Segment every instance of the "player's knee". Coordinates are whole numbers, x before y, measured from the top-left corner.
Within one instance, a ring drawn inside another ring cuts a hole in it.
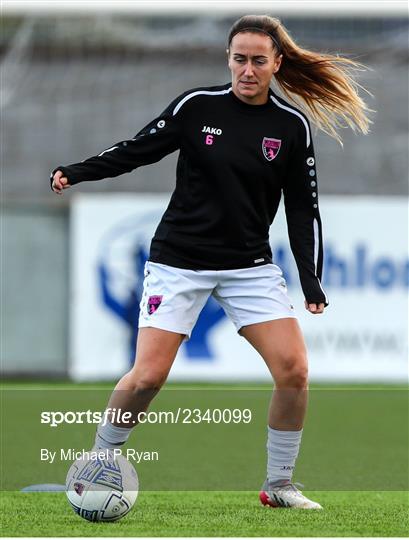
[[[149,392],[150,391],[154,393],[158,392],[166,381],[166,377],[160,374],[154,373],[146,374],[138,379],[135,385],[135,389],[142,392],[143,391]]]
[[[308,385],[308,367],[306,355],[302,352],[294,352],[288,353],[282,359],[278,376],[276,382],[277,386],[300,389],[306,388]]]
[[[128,373],[127,377],[134,392],[150,392],[154,393],[158,392],[165,382],[167,377],[167,371],[166,371],[154,366],[142,369],[136,366]]]

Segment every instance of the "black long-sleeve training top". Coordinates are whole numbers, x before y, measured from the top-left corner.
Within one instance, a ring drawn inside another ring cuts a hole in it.
[[[257,266],[273,261],[269,241],[269,228],[276,214],[283,190],[290,245],[296,261],[305,298],[310,303],[328,303],[320,282],[323,262],[322,233],[319,211],[315,158],[309,122],[305,115],[270,90],[267,103],[262,105],[248,105],[235,96],[229,83],[225,85],[194,89],[184,93],[172,102],[161,115],[152,121],[131,139],[121,141],[95,156],[76,164],[57,167],[53,172],[61,170],[71,184],[117,176],[141,166],[156,162],[176,150],[180,150],[176,173],[176,188],[152,240],[149,260],[177,267],[198,270],[220,270]]]

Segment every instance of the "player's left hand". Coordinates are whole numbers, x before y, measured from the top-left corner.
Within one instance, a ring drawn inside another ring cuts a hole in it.
[[[306,300],[305,302],[305,307],[310,313],[315,314],[320,314],[324,312],[325,305],[322,303],[319,304],[313,303],[308,304]]]

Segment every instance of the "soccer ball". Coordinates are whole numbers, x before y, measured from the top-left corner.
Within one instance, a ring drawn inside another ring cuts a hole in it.
[[[76,460],[69,469],[66,480],[66,493],[71,506],[79,516],[89,521],[115,521],[120,519],[130,511],[136,500],[138,493],[138,478],[134,467],[121,455],[113,457],[112,453],[104,452],[88,452],[89,456]],[[96,453],[99,457],[93,458]]]

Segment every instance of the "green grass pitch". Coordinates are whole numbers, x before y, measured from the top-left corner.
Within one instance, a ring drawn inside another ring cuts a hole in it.
[[[258,488],[265,476],[265,460],[266,412],[272,389],[267,385],[166,385],[152,405],[151,410],[174,410],[179,406],[188,407],[251,408],[253,415],[252,423],[244,425],[201,424],[193,425],[143,425],[135,430],[128,445],[139,450],[159,450],[160,461],[134,464],[140,480],[141,491],[132,512],[117,523],[89,523],[75,515],[63,493],[23,493],[18,490],[27,485],[41,483],[63,483],[69,463],[57,460],[53,465],[39,461],[40,448],[90,448],[95,432],[94,425],[67,425],[54,428],[40,423],[40,413],[45,410],[78,411],[90,409],[103,410],[112,385],[87,386],[64,383],[5,383],[2,387],[1,487],[0,516],[3,536],[96,537],[157,536],[192,537],[233,536],[285,537],[298,536],[326,537],[373,536],[393,537],[409,535],[408,471],[408,390],[407,386],[341,385],[311,385],[309,411],[294,480],[305,484],[303,492],[324,506],[323,512],[265,508],[258,501]]]
[[[76,516],[70,508],[63,493],[48,494],[11,492],[3,495],[2,506],[3,535],[8,536],[52,536],[59,537],[82,536],[98,537],[147,536],[196,536],[200,537],[225,536],[259,536],[263,537],[324,536],[379,536],[384,537],[407,536],[409,529],[407,492],[314,492],[309,494],[324,505],[324,511],[307,511],[287,509],[273,509],[260,506],[256,492],[141,492],[133,510],[122,520],[115,523],[89,523]]]

